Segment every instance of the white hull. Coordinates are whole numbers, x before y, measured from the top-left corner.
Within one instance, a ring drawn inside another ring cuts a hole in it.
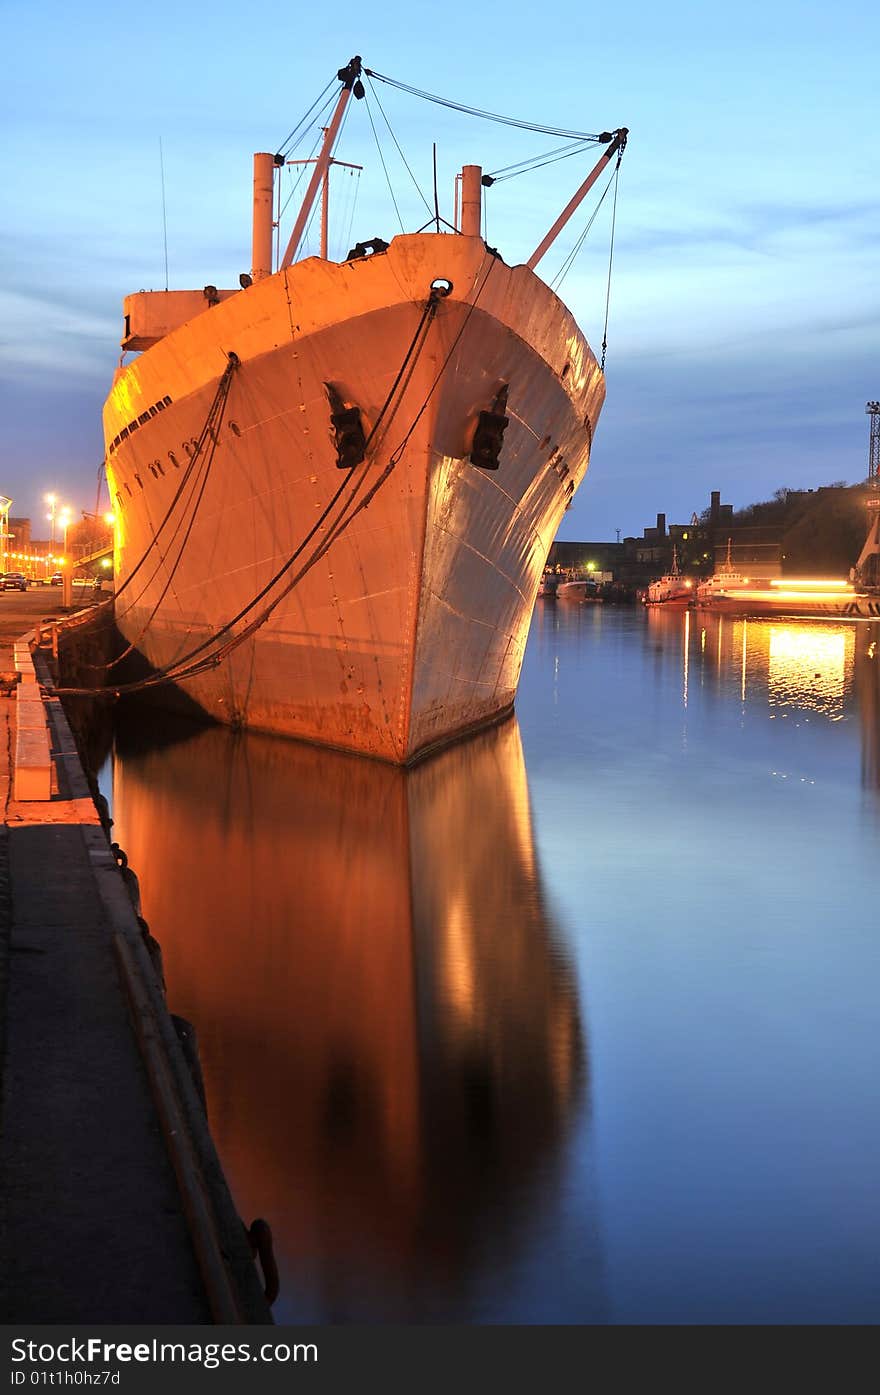
[[[557,599],[581,602],[598,600],[597,587],[593,584],[582,581],[561,582],[556,590]]]
[[[644,598],[645,604],[653,606],[657,605],[676,606],[689,606],[693,600],[693,590],[685,583],[678,580],[671,582],[664,578],[660,581],[651,583]]]
[[[717,573],[698,584],[696,595],[696,605],[709,605],[718,596],[736,592],[743,588],[749,587],[751,583],[747,578],[735,575],[727,576]]]
[[[340,265],[312,258],[253,285],[171,331],[118,373],[104,415],[111,494],[117,510],[117,625],[153,668],[164,670],[233,619],[301,547],[294,567],[266,595],[272,602],[309,560],[313,563],[259,629],[216,668],[182,682],[184,690],[208,715],[228,722],[304,738],[402,763],[432,746],[508,711],[515,695],[531,613],[550,545],[572,494],[587,470],[591,438],[604,397],[604,377],[568,311],[534,273],[491,257],[480,238],[425,234],[396,238],[386,254]],[[337,465],[325,383],[360,410],[367,435],[387,401],[437,276],[453,282],[361,463],[347,476]],[[194,486],[183,496],[145,566],[125,585],[169,510],[194,441],[203,429],[230,351],[239,356],[203,495],[195,508]],[[481,470],[468,461],[476,420],[503,383],[510,384],[499,470]],[[119,443],[121,428],[162,401],[166,404]],[[309,544],[302,545],[342,483],[343,494]]]

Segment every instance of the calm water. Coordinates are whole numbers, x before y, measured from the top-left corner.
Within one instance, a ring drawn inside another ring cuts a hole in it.
[[[164,950],[170,1008],[193,1020],[199,1035],[213,1132],[241,1215],[271,1221],[282,1277],[278,1321],[662,1322],[876,1322],[880,1316],[880,1103],[876,1069],[880,1004],[877,901],[880,858],[880,627],[756,622],[538,602],[514,721],[407,773],[271,739],[183,727],[161,746],[144,737],[144,717],[120,721],[112,765],[114,831],[140,877],[145,913]]]

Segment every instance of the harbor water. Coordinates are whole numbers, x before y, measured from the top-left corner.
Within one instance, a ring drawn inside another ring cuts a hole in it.
[[[212,1131],[241,1217],[269,1220],[281,1277],[278,1322],[852,1323],[880,1318],[880,1096],[876,1068],[880,999],[877,901],[880,858],[880,625],[745,620],[538,600],[514,720],[407,771],[282,740],[184,724],[148,708],[120,712],[111,756],[101,775],[120,842],[140,880],[144,914],[163,948],[170,1009],[192,1021],[198,1034]]]

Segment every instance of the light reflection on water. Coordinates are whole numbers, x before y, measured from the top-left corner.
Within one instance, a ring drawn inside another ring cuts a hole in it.
[[[842,693],[839,627],[816,626],[811,640],[800,622],[744,622],[707,615],[543,606],[535,615],[519,705],[541,868],[574,942],[579,977],[589,999],[593,1156],[609,1304],[614,1320],[641,1322],[875,1322],[880,1314],[880,1202],[874,1164],[880,1145],[880,1095],[876,1075],[880,993],[876,896],[880,825],[880,665],[877,626],[852,626],[843,638]]]
[[[817,625],[538,602],[514,722],[407,773],[289,743],[209,729],[151,747],[141,716],[121,726],[115,759],[114,830],[139,875],[147,918],[164,947],[171,1009],[193,1019],[200,1036],[213,1131],[242,1215],[266,1214],[275,1230],[283,1281],[278,1320],[750,1322],[876,1321],[880,1313],[880,1212],[874,1162],[878,1152],[876,871],[880,841],[880,659],[877,626]]]

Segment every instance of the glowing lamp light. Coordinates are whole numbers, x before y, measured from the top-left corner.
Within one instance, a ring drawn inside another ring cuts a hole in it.
[[[825,590],[844,591],[852,591],[852,586],[848,581],[837,579],[815,578],[773,578],[770,583],[772,587],[776,587],[790,591],[800,589],[815,591]]]
[[[108,512],[104,514],[104,522],[109,526],[113,526],[116,521],[115,514],[112,512]]]
[[[110,569],[111,563],[109,559],[106,558],[101,560],[101,566],[106,569]]]

